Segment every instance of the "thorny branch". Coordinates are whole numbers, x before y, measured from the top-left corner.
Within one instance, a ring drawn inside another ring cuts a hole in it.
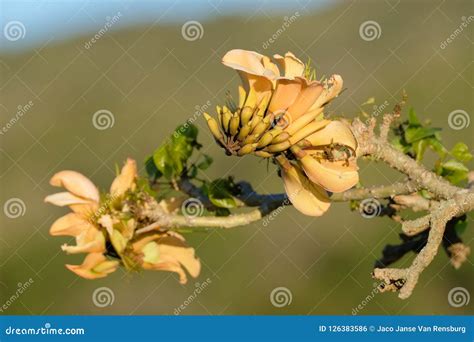
[[[418,253],[411,265],[405,269],[393,268],[375,268],[373,272],[374,278],[384,281],[383,291],[399,291],[399,297],[405,299],[411,295],[421,273],[432,262],[438,251],[439,247],[442,243],[450,256],[453,266],[458,267],[466,260],[470,247],[465,247],[456,235],[446,234],[446,230],[454,220],[474,209],[474,190],[471,186],[466,189],[455,186],[392,146],[387,139],[391,124],[399,115],[399,108],[395,107],[394,114],[385,114],[378,134],[375,133],[376,120],[373,118],[365,124],[357,118],[353,122],[351,128],[358,143],[357,156],[367,156],[384,163],[406,175],[407,181],[388,185],[366,188],[356,188],[340,193],[331,195],[331,199],[338,202],[371,198],[391,199],[392,206],[409,208],[415,211],[429,211],[426,215],[416,219],[402,222],[402,228],[405,244],[398,246],[387,246],[392,248],[384,251],[384,258],[375,265],[383,267],[395,261],[409,251],[414,251]],[[276,194],[264,195],[256,193],[248,182],[240,182],[235,196],[241,203],[241,207],[255,207],[251,211],[223,217],[213,216],[190,217],[177,214],[168,214],[159,208],[154,208],[148,215],[155,222],[138,230],[136,234],[142,234],[159,228],[202,227],[229,228],[246,225],[259,220],[281,206],[291,205],[285,194]],[[198,199],[208,211],[212,211],[216,209],[204,193],[189,180],[185,178],[177,182],[176,188],[189,196]],[[433,196],[433,200],[428,200],[415,193],[420,190],[426,190]],[[474,178],[471,173],[471,185]],[[413,237],[421,237],[418,241]]]

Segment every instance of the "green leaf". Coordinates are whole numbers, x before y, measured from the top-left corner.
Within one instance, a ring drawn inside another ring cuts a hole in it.
[[[428,141],[426,140],[420,140],[413,143],[413,147],[415,154],[417,163],[418,162],[420,162],[423,158],[425,152],[428,145]]]
[[[462,163],[456,160],[452,159],[451,159],[446,162],[444,162],[441,164],[444,169],[451,171],[469,172],[469,169]]]
[[[440,131],[442,129],[438,128],[431,128],[419,127],[413,128],[409,127],[405,132],[405,139],[408,143],[412,143],[419,140],[429,137],[434,136],[436,132]]]
[[[472,154],[471,154],[467,145],[461,142],[458,142],[452,149],[450,152],[452,156],[461,162],[467,162],[471,160],[472,158]]]
[[[229,209],[225,208],[219,208],[221,207],[217,208],[216,213],[215,211],[217,217],[218,216],[229,216],[231,213]]]
[[[188,139],[185,136],[181,135],[177,137],[173,136],[172,140],[168,147],[169,153],[173,161],[174,165],[174,173],[179,174],[182,172],[187,161],[192,154],[193,150],[193,147]]]
[[[432,150],[438,154],[441,159],[443,159],[447,153],[448,152],[446,148],[444,147],[440,141],[440,140],[435,137],[431,138],[426,139],[426,141],[428,141],[429,146]]]
[[[207,195],[210,201],[216,206],[221,208],[225,208],[229,209],[237,206],[237,202],[232,193],[233,188],[233,184],[232,179],[229,178],[225,179],[217,179],[210,183],[204,183],[204,191]]]
[[[212,164],[213,160],[214,159],[210,156],[206,154],[203,155],[204,160],[197,164],[197,167],[202,170],[206,170]]]
[[[403,138],[398,136],[391,141],[391,144],[398,150],[404,153],[405,154],[409,152],[411,147],[411,146],[405,143]]]
[[[149,156],[145,161],[145,168],[148,176],[151,180],[155,180],[159,178],[163,175],[160,171],[156,166],[154,161],[153,156]]]
[[[187,176],[192,179],[196,177],[198,173],[198,167],[197,169],[196,165],[192,164],[189,168],[188,174]]]
[[[413,107],[411,107],[408,114],[408,120],[409,126],[415,127],[420,126],[421,126],[421,122],[419,120],[415,111]]]
[[[235,199],[231,197],[219,198],[214,195],[211,195],[209,198],[212,203],[216,206],[222,208],[226,208],[228,209],[236,207],[236,203]]]
[[[467,179],[467,172],[453,171],[455,172],[450,172],[442,175],[442,176],[453,184],[458,184],[464,180]]]
[[[437,168],[437,173],[452,183],[457,184],[464,180],[468,177],[468,173],[469,171],[467,167],[463,164],[456,160],[452,159],[442,163]]]
[[[432,196],[427,190],[423,189],[419,191],[419,194],[423,197],[427,199],[432,199]]]
[[[181,135],[185,136],[188,140],[192,141],[196,141],[198,134],[198,129],[195,125],[187,123],[186,122],[185,124],[178,126],[175,131],[176,132],[180,135]]]
[[[171,179],[173,175],[174,171],[174,162],[172,157],[169,151],[167,142],[165,143],[154,152],[153,156],[153,160],[157,169],[163,174],[166,178]]]
[[[176,176],[179,176],[184,170],[188,160],[192,155],[194,148],[200,148],[201,145],[197,142],[198,129],[194,125],[186,123],[177,127],[172,136],[153,153],[153,161],[157,170],[168,179],[171,179]],[[153,172],[153,168],[148,166],[147,171]]]

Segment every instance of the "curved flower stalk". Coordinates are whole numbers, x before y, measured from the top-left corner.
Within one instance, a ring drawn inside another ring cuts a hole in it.
[[[44,201],[59,206],[67,206],[73,211],[56,220],[50,228],[50,235],[55,236],[70,236],[75,238],[76,245],[72,246],[65,244],[60,248],[68,254],[88,253],[82,265],[65,265],[69,270],[86,279],[95,279],[104,277],[113,272],[122,264],[129,270],[158,270],[176,272],[181,283],[187,283],[185,268],[193,278],[200,273],[200,262],[194,255],[194,249],[187,246],[183,237],[177,233],[159,230],[150,236],[144,235],[136,236],[135,231],[139,227],[148,223],[147,218],[142,215],[144,208],[159,206],[164,213],[169,213],[176,208],[174,199],[158,203],[138,183],[136,161],[128,159],[118,176],[114,179],[108,193],[100,196],[97,188],[86,176],[74,171],[62,171],[55,174],[50,181],[51,185],[65,188],[67,191],[54,194],[46,197]]]
[[[251,154],[265,158],[274,158],[280,167],[288,196],[297,209],[306,215],[321,216],[329,207],[329,198],[326,190],[332,192],[343,192],[358,183],[358,169],[355,162],[357,143],[349,127],[341,121],[323,119],[323,108],[341,92],[343,83],[341,76],[335,75],[322,82],[316,80],[315,71],[290,52],[283,55],[274,55],[275,63],[268,57],[252,51],[238,50],[231,50],[222,59],[223,64],[238,71],[243,83],[239,88],[239,100],[237,105],[230,101],[229,106],[217,107],[218,121],[206,113],[205,117],[209,127],[217,142],[225,149],[227,154],[240,156]]]

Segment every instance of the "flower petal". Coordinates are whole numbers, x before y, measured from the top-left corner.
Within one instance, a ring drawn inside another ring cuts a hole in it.
[[[114,180],[112,184],[110,189],[110,193],[114,196],[120,196],[124,194],[128,190],[133,188],[135,184],[135,180],[137,176],[137,168],[136,161],[132,159],[128,158],[120,173]]]
[[[227,66],[239,71],[254,75],[267,77],[268,79],[272,80],[279,76],[276,72],[278,70],[275,65],[273,68],[273,63],[269,61],[268,57],[253,51],[244,50],[240,49],[235,49],[227,52],[222,59],[222,63]]]
[[[347,161],[338,161],[332,162],[323,160],[319,161],[311,156],[310,155],[306,155],[299,160],[302,166],[304,171],[310,180],[315,183],[320,185],[327,190],[333,192],[342,192],[348,190],[358,183],[359,180],[358,169],[356,165],[353,161],[349,161],[349,165],[346,165]]]
[[[334,144],[338,144],[347,146],[351,148],[355,151],[357,148],[357,143],[355,138],[351,130],[347,125],[340,121],[332,121],[322,129],[314,133],[306,138],[314,147],[327,145]]]
[[[198,277],[201,267],[200,261],[195,257],[195,253],[193,248],[187,246],[183,237],[175,232],[168,232],[164,234],[157,234],[143,238],[133,244],[134,251],[143,255],[143,262],[142,266],[144,269],[163,270],[178,273],[181,283],[185,283],[187,280],[183,267],[187,270],[192,277]],[[154,264],[149,262],[156,259]]]
[[[161,271],[165,271],[174,272],[178,274],[179,278],[179,282],[182,284],[186,284],[187,282],[187,277],[181,265],[175,260],[170,260],[172,261],[161,262],[153,265],[150,269]]]
[[[160,254],[160,262],[166,261],[166,259],[173,260],[177,260],[189,273],[192,277],[196,277],[199,275],[201,267],[200,261],[195,257],[195,253],[194,248],[189,247],[177,246],[163,244],[160,240],[159,244]]]
[[[71,236],[76,237],[84,231],[92,226],[92,224],[79,215],[75,213],[70,213],[61,217],[55,221],[52,225],[50,229],[50,235],[55,236]]]
[[[102,232],[95,227],[91,226],[80,233],[76,238],[76,246],[70,246],[66,244],[61,247],[63,251],[67,252],[69,254],[86,253],[101,252],[105,252],[105,238]]]
[[[86,257],[81,265],[65,265],[69,270],[86,279],[95,279],[102,278],[113,272],[117,269],[118,265],[118,261],[113,261],[109,260],[101,253],[89,253]]]
[[[286,192],[289,199],[296,209],[302,213],[309,216],[320,216],[326,212],[330,206],[330,201],[326,191],[317,185],[310,182],[299,168],[292,166],[286,169],[282,168],[282,176]]]
[[[302,89],[298,97],[292,105],[288,108],[288,112],[289,112],[293,121],[295,120],[312,109],[312,107],[315,102],[320,96],[323,91],[323,86],[318,82],[312,82],[308,84],[304,84]]]
[[[238,49],[229,51],[225,54],[222,60],[223,64],[236,70],[241,78],[246,92],[249,97],[251,91],[255,93],[255,100],[258,102],[266,95],[270,93],[274,86],[274,80],[279,76],[279,72],[277,66],[271,62],[269,58],[256,52]]]
[[[283,71],[284,77],[287,78],[293,78],[299,76],[303,76],[304,71],[305,67],[304,63],[300,60],[291,52],[287,52],[284,57],[280,55],[276,54],[273,56]]]
[[[67,192],[62,192],[47,196],[44,200],[46,203],[50,203],[57,206],[70,206],[71,210],[72,210],[76,213],[80,213],[86,215],[95,212],[98,208],[98,203],[94,201],[84,199],[80,197],[76,196],[71,193]]]
[[[47,203],[50,203],[57,206],[67,206],[77,204],[88,204],[92,202],[91,201],[77,196],[69,192],[59,192],[61,193],[56,193],[48,196],[43,200]]]
[[[273,94],[269,105],[268,110],[276,115],[280,114],[288,109],[294,102],[298,97],[301,90],[305,81],[300,78],[291,80],[287,79],[279,79],[276,84],[276,88]]]
[[[330,79],[327,82],[321,95],[314,103],[311,108],[311,110],[318,108],[323,106],[329,102],[334,98],[338,96],[342,89],[343,85],[343,81],[341,75],[332,75]]]
[[[57,173],[51,178],[50,183],[51,185],[59,187],[63,187],[74,195],[97,202],[99,201],[99,192],[95,185],[86,177],[80,173],[75,171],[66,170]]]

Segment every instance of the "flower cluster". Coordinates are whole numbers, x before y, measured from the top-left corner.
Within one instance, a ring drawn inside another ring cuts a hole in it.
[[[69,236],[75,238],[76,245],[63,245],[62,250],[69,254],[88,253],[81,265],[65,265],[69,270],[86,279],[95,279],[104,277],[113,272],[121,265],[128,270],[158,270],[176,272],[179,276],[180,282],[184,284],[187,280],[185,268],[192,277],[197,277],[200,271],[200,261],[194,256],[194,249],[187,246],[183,237],[175,232],[157,229],[149,234],[136,236],[135,232],[140,227],[147,224],[149,219],[143,212],[148,208],[159,205],[162,211],[168,213],[176,210],[176,205],[171,201],[158,202],[138,185],[136,161],[128,159],[120,173],[113,181],[109,193],[101,195],[95,185],[86,177],[78,172],[66,170],[55,174],[50,181],[51,185],[65,188],[67,192],[60,192],[46,197],[44,201],[59,206],[68,206],[72,211],[54,222],[50,229],[51,236]]]
[[[224,148],[227,154],[240,156],[251,154],[265,158],[273,158],[279,165],[287,194],[294,206],[304,214],[314,216],[321,216],[330,206],[328,192],[343,192],[358,183],[358,176],[356,158],[357,143],[349,127],[342,121],[325,119],[323,115],[324,106],[341,93],[343,82],[341,76],[333,75],[328,79],[321,81],[316,80],[315,70],[289,52],[284,55],[274,55],[275,63],[268,57],[252,51],[240,50],[231,50],[222,59],[223,64],[238,71],[243,83],[239,88],[239,96],[238,105],[229,100],[227,106],[217,107],[218,121],[205,113],[208,125],[218,144]]]

